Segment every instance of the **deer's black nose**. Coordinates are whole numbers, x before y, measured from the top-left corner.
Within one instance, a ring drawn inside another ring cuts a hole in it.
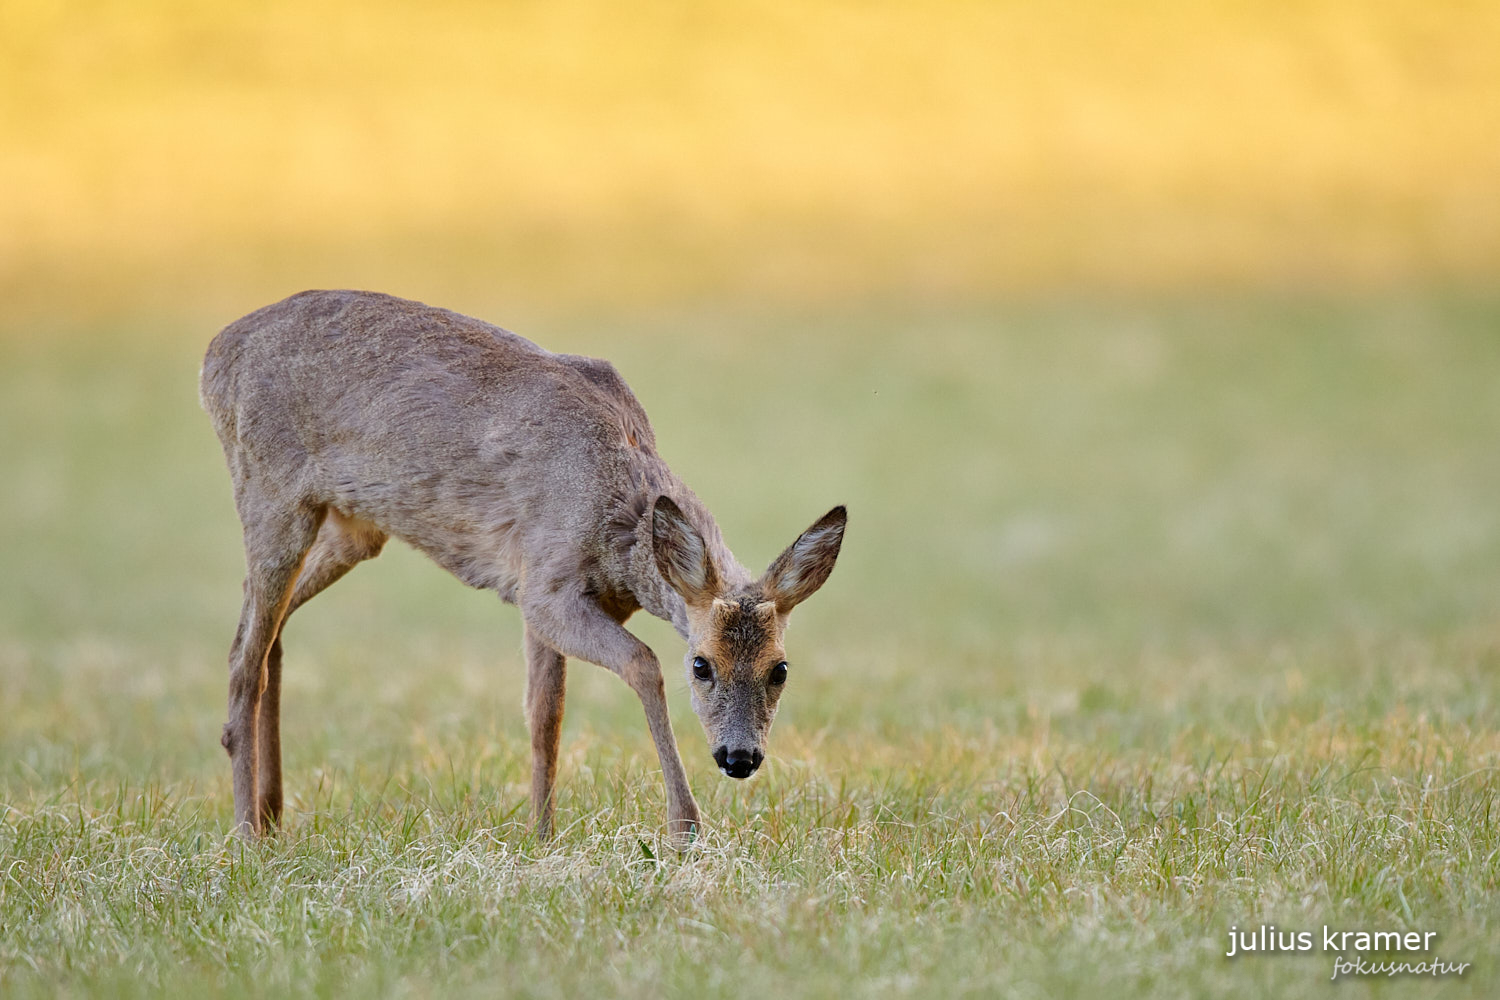
[[[727,775],[737,779],[747,778],[757,770],[765,757],[760,750],[739,749],[730,750],[726,747],[720,747],[714,753],[714,758],[723,772]]]

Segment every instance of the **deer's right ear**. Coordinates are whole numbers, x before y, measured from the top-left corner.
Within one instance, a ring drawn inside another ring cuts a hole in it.
[[[674,501],[663,494],[655,500],[653,512],[653,553],[656,565],[664,580],[691,606],[698,606],[712,602],[717,586],[717,576],[703,538]]]

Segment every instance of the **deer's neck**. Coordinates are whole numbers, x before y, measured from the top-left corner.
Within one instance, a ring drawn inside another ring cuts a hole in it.
[[[687,613],[685,601],[665,581],[656,567],[652,549],[650,512],[641,521],[644,528],[643,536],[638,536],[628,555],[628,578],[625,582],[644,611],[671,624],[685,640],[689,634]]]

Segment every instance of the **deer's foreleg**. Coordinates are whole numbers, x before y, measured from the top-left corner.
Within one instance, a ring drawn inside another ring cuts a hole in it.
[[[663,772],[668,802],[668,832],[675,844],[684,845],[693,838],[699,823],[699,811],[689,786],[671,726],[660,666],[654,653],[585,594],[566,588],[548,594],[543,586],[544,596],[531,601],[524,593],[521,604],[527,627],[563,656],[595,663],[621,676],[641,700]]]
[[[551,837],[554,814],[554,791],[565,696],[566,659],[528,627],[525,636],[525,648],[528,670],[525,706],[532,748],[532,803],[534,828],[538,839],[547,840]]]

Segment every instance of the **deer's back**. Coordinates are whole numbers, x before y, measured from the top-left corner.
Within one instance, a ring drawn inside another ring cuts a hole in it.
[[[647,469],[661,468],[649,422],[630,390],[608,362],[549,352],[506,330],[448,311],[372,292],[305,292],[258,311],[228,326],[214,339],[205,358],[200,393],[224,446],[242,509],[246,502],[325,504],[404,538],[472,584],[502,589],[525,561],[555,556],[572,546],[587,549]]]

